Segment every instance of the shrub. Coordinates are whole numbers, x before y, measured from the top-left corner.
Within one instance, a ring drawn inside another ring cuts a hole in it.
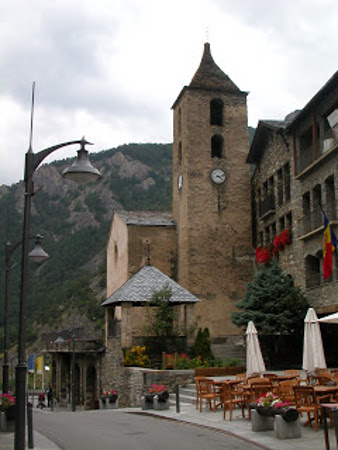
[[[128,367],[150,367],[151,363],[149,357],[146,352],[146,348],[144,345],[143,347],[139,346],[134,346],[136,347],[132,347],[129,351],[128,349],[124,349],[124,356],[122,362],[123,366]]]

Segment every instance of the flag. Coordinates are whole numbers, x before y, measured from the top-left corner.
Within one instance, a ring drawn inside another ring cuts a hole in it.
[[[324,212],[324,238],[323,261],[323,270],[324,280],[331,276],[332,272],[332,257],[333,253],[337,248],[337,239]]]
[[[28,372],[30,373],[34,373],[34,367],[35,355],[33,355],[28,358]]]
[[[36,360],[36,373],[39,374],[43,374],[43,356],[39,356]]]

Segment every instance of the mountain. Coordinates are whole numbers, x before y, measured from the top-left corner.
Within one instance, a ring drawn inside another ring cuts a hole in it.
[[[104,309],[100,305],[105,298],[106,277],[105,250],[113,209],[140,210],[171,210],[171,144],[131,144],[90,155],[91,163],[100,170],[103,177],[97,182],[82,186],[73,183],[62,178],[61,172],[72,163],[71,159],[64,160],[42,165],[34,175],[35,194],[32,200],[32,212],[31,235],[41,234],[44,238],[42,247],[51,257],[39,265],[30,261],[29,292],[27,303],[27,341],[32,344],[39,335],[42,326],[50,330],[64,327],[68,318],[76,314],[81,317],[90,319],[97,330],[102,330]],[[21,240],[24,193],[23,182],[9,186],[0,186],[0,269],[2,276],[0,284],[0,311],[4,311],[5,267],[5,247],[8,240],[13,245]],[[17,339],[21,252],[19,247],[10,258],[14,266],[10,272],[10,340],[13,344]],[[1,313],[0,328],[3,336],[4,316]],[[0,336],[0,346],[4,342]]]

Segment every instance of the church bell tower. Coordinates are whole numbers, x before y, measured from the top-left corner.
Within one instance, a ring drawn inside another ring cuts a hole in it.
[[[249,167],[246,163],[249,145],[247,119],[246,92],[242,92],[222,70],[217,66],[212,57],[209,43],[205,43],[201,63],[190,84],[182,89],[172,108],[174,113],[173,171],[173,213],[177,229],[178,282],[202,300],[194,309],[198,327],[209,327],[214,355],[225,358],[229,353],[227,348],[238,344],[240,331],[231,321],[231,314],[235,309],[236,303],[243,297],[246,282],[250,281],[252,269],[251,256],[251,221],[250,182]]]

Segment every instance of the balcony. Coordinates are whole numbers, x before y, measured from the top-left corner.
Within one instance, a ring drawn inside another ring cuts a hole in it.
[[[275,200],[274,195],[271,194],[259,202],[259,217],[261,218],[271,214],[275,214]]]
[[[300,174],[304,171],[311,168],[318,163],[334,152],[338,149],[338,141],[336,138],[323,136],[323,138],[319,141],[317,149],[317,154],[314,158],[314,151],[312,145],[304,149],[302,147],[300,154],[296,156],[296,174],[301,176]]]

